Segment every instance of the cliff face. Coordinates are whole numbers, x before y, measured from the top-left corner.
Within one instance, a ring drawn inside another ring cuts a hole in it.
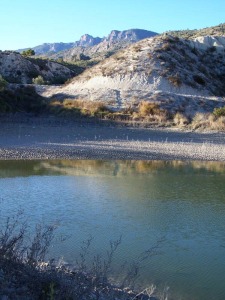
[[[45,81],[53,82],[57,83],[57,80],[65,81],[70,78],[74,75],[72,71],[68,68],[58,63],[46,60],[35,59],[30,58],[26,58],[18,53],[14,52],[5,51],[0,53],[0,73],[8,82],[13,83],[32,83],[32,79],[38,77],[39,75],[42,76]]]

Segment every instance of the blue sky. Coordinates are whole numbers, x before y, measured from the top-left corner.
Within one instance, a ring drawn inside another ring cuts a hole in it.
[[[204,0],[191,0],[187,1],[177,0],[110,0],[15,0],[0,0],[0,26],[1,30],[0,47],[1,50],[13,50],[21,48],[32,47],[47,42],[72,42],[78,40],[82,34],[88,33],[94,36],[102,37],[108,35],[112,29],[121,30],[136,28],[145,29],[161,33],[168,30],[193,29],[197,29],[217,25],[225,22],[225,0],[219,0],[210,1]]]

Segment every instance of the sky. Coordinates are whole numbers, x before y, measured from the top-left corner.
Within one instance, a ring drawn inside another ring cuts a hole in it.
[[[45,43],[62,42],[73,42],[79,40],[82,35],[87,33],[95,37],[97,36],[101,37],[106,36],[113,30],[125,30],[134,28],[150,30],[160,33],[170,30],[193,29],[198,29],[217,25],[225,22],[225,0],[219,0],[140,0],[40,0],[0,0],[0,50],[15,50],[23,48],[32,47]]]

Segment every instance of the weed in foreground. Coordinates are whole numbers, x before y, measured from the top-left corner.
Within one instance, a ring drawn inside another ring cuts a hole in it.
[[[74,267],[69,267],[62,261],[56,262],[53,260],[45,261],[48,250],[54,238],[56,227],[52,225],[48,226],[37,225],[34,232],[33,236],[29,235],[27,222],[22,211],[18,211],[15,215],[1,220],[0,235],[0,296],[5,296],[9,299],[17,299],[17,297],[26,297],[26,299],[79,299],[81,300],[92,299],[155,299],[155,287],[151,286],[138,293],[134,291],[135,285],[141,269],[145,261],[158,253],[159,248],[164,239],[159,240],[155,245],[140,255],[131,265],[124,263],[120,270],[125,270],[119,284],[113,284],[109,279],[113,266],[114,256],[122,240],[121,238],[110,242],[110,246],[106,253],[105,257],[97,254],[92,257],[91,245],[93,238],[84,241],[78,258]],[[92,264],[86,263],[91,260]]]

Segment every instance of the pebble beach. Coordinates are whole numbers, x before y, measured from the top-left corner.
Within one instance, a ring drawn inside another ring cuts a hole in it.
[[[147,128],[130,126],[128,127],[123,124],[115,124],[94,122],[90,122],[84,119],[77,122],[54,118],[50,117],[16,118],[11,117],[1,121],[0,138],[0,160],[6,160],[13,159],[17,160],[34,159],[87,159],[108,160],[112,159],[125,160],[178,160],[221,161],[225,161],[225,133],[215,132],[201,132],[183,131],[175,129],[161,128]]]

